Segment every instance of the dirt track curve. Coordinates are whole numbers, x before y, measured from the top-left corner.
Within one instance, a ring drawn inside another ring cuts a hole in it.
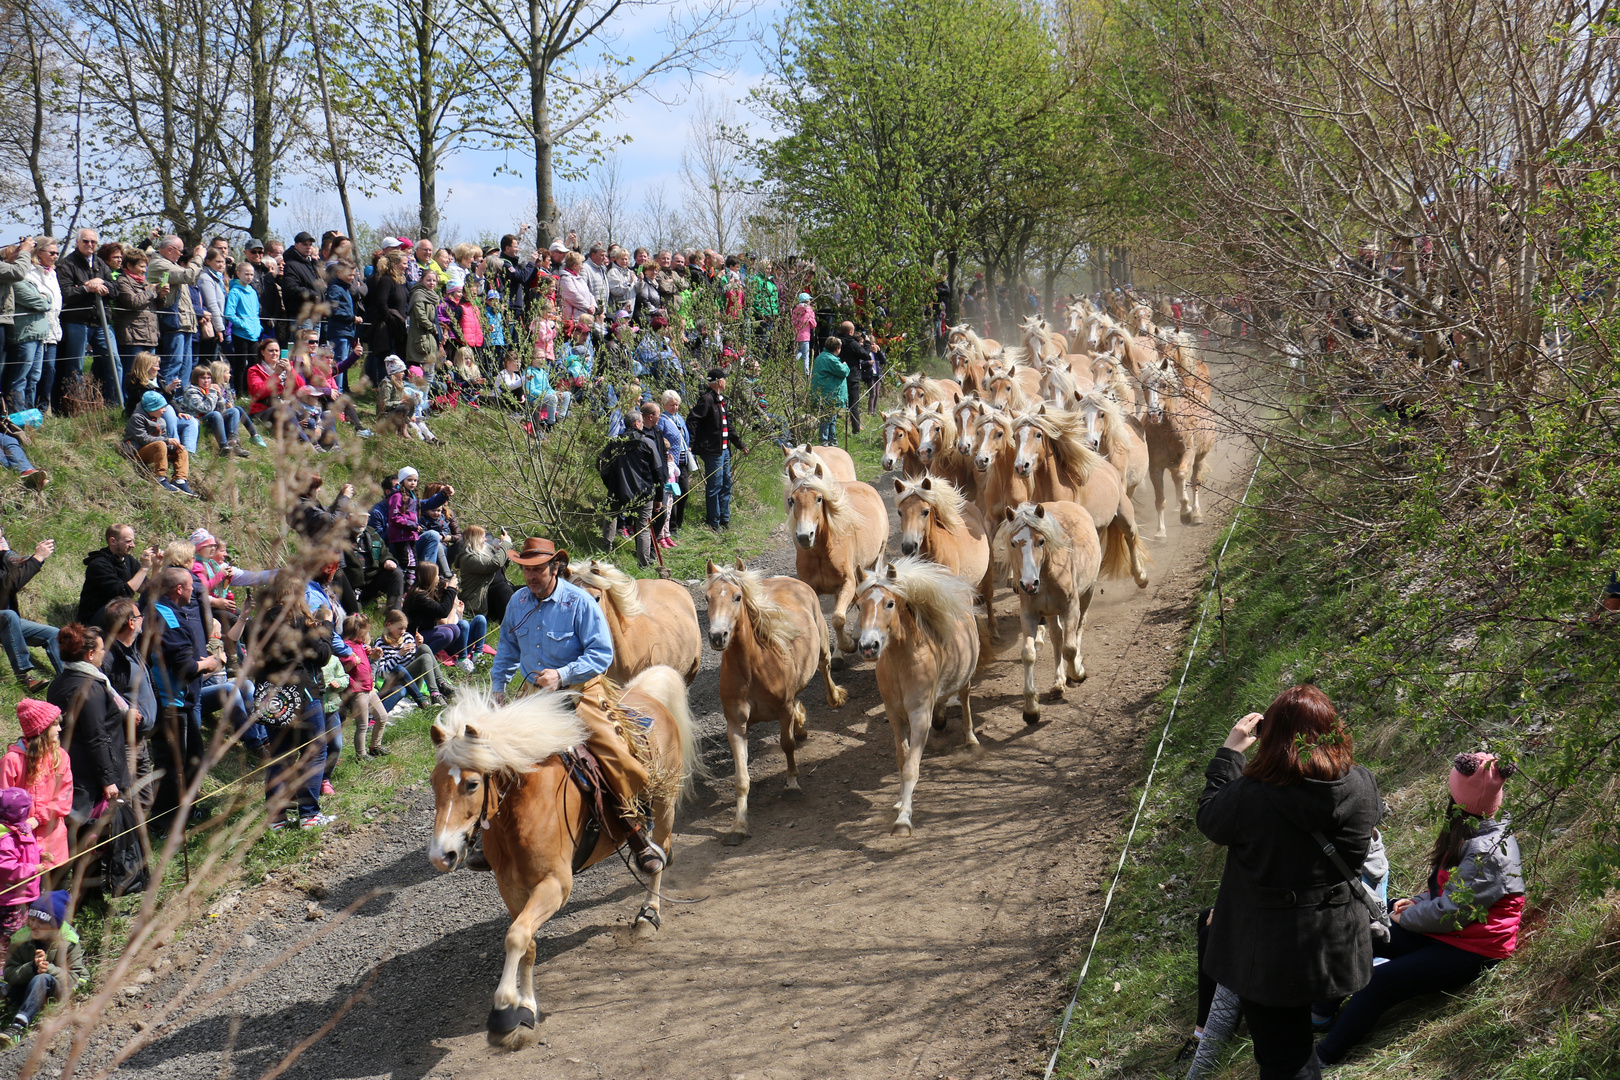
[[[1154,544],[1149,588],[1111,581],[1091,609],[1083,644],[1089,678],[1031,728],[1022,721],[1014,599],[1003,589],[997,598],[1005,644],[982,669],[973,694],[983,752],[964,755],[956,707],[924,757],[912,839],[889,837],[897,788],[890,735],[869,662],[840,674],[851,701],[842,711],[826,709],[816,683],[805,695],[812,737],[800,755],[804,797],[786,800],[774,724],[756,726],[751,739],[753,837],[737,849],[719,845],[732,811],[731,765],[717,699],[717,657],[708,649],[691,698],[715,779],[682,811],[666,895],[706,898],[694,905],[669,905],[656,941],[631,947],[627,929],[642,895],[624,866],[612,861],[580,875],[568,906],[541,930],[536,985],[543,1014],[536,1045],[512,1055],[487,1048],[483,1026],[500,968],[507,917],[488,874],[436,874],[425,859],[433,797],[421,784],[396,822],[335,839],[307,872],[334,913],[375,887],[388,890],[295,959],[186,1025],[164,1032],[123,1066],[122,1075],[174,1079],[259,1076],[315,1031],[374,974],[370,992],[285,1072],[297,1078],[714,1078],[718,1080],[1026,1076],[1049,1045],[1076,939],[1090,935],[1131,784],[1188,620],[1195,615],[1205,554],[1247,476],[1235,475],[1247,451],[1226,440],[1209,473],[1202,529],[1171,522],[1169,543]],[[212,981],[267,959],[310,932],[308,893],[272,881],[187,937],[146,995],[112,1017],[97,1044],[122,1044],[147,1001],[161,1000],[201,955],[247,936]],[[768,570],[792,574],[792,552],[784,542],[761,561]],[[1151,488],[1145,483],[1137,499],[1144,535],[1152,534]],[[1039,671],[1051,672],[1051,651],[1043,648]]]

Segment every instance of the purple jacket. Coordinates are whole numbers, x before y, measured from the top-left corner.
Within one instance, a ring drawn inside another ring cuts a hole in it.
[[[420,532],[419,515],[422,510],[429,510],[448,502],[448,494],[442,491],[424,500],[400,490],[390,495],[387,501],[387,530],[385,539],[389,544],[416,540]]]

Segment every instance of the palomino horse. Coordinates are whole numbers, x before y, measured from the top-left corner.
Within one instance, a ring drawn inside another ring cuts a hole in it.
[[[801,477],[811,471],[818,460],[825,465],[830,476],[839,480],[855,480],[857,476],[853,460],[848,452],[839,447],[829,446],[810,447],[807,443],[796,447],[784,446],[786,476],[789,482],[795,482]]]
[[[958,452],[957,431],[952,412],[945,404],[935,404],[920,410],[915,419],[918,434],[917,457],[929,474],[951,482],[970,498],[976,489],[976,476],[970,459]]]
[[[1032,502],[1073,501],[1089,513],[1096,529],[1104,537],[1103,576],[1109,578],[1132,577],[1142,589],[1147,585],[1146,554],[1135,526],[1133,505],[1126,491],[1125,478],[1103,457],[1086,445],[1082,415],[1042,407],[1018,418],[1014,425],[1014,473],[1029,480]]]
[[[828,628],[815,593],[801,581],[783,576],[764,578],[738,560],[734,569],[722,569],[709,561],[706,588],[710,646],[721,653],[720,693],[735,770],[736,804],[735,821],[722,843],[734,847],[749,835],[747,816],[749,781],[747,727],[776,718],[780,724],[780,744],[786,759],[786,792],[800,793],[795,751],[807,738],[805,709],[796,697],[820,670],[829,707],[842,707],[848,692],[833,682]]]
[[[1137,396],[1119,354],[1114,352],[1102,352],[1094,358],[1092,366],[1092,385],[1118,404],[1127,415],[1135,415],[1137,411]]]
[[[1158,523],[1155,539],[1167,538],[1163,471],[1169,469],[1176,487],[1181,523],[1195,525],[1203,523],[1199,498],[1205,461],[1215,442],[1215,421],[1209,406],[1211,389],[1208,370],[1201,360],[1191,359],[1198,369],[1191,375],[1185,374],[1175,361],[1175,356],[1167,352],[1155,363],[1149,364],[1140,375],[1146,398],[1146,411],[1142,421],[1149,454],[1148,473],[1153,484]]]
[[[688,684],[697,676],[703,640],[690,590],[677,582],[657,579],[634,579],[605,560],[588,559],[570,564],[565,571],[569,579],[596,598],[603,611],[612,634],[614,659],[606,674],[610,680],[623,684],[644,670],[657,665],[668,666],[681,673]]]
[[[1033,367],[1015,364],[1007,367],[995,367],[987,374],[982,392],[992,406],[1016,413],[1035,406],[1040,400],[1040,372]]]
[[[1083,623],[1099,574],[1102,555],[1097,531],[1086,511],[1070,502],[1059,501],[1009,508],[995,539],[995,565],[1009,576],[1009,583],[1019,597],[1023,644],[1021,654],[1025,674],[1023,717],[1027,724],[1039,722],[1040,708],[1034,668],[1037,657],[1037,636],[1042,623],[1051,624],[1056,676],[1050,690],[1053,700],[1061,700],[1067,683],[1078,683],[1086,677],[1081,651]]]
[[[951,416],[957,431],[956,448],[957,454],[971,465],[977,426],[979,419],[990,407],[975,393],[957,399],[951,408]]]
[[[1060,364],[1051,366],[1041,375],[1040,386],[1040,396],[1044,401],[1061,409],[1073,409],[1078,400],[1091,386],[1089,379],[1082,385],[1071,369]]]
[[[883,449],[880,466],[883,471],[899,471],[904,475],[919,475],[925,471],[925,467],[918,454],[920,435],[916,421],[917,410],[913,407],[903,407],[882,413],[883,425],[882,431]],[[800,476],[791,482],[795,483],[804,477]]]
[[[902,407],[915,407],[919,409],[928,405],[951,402],[957,394],[961,393],[961,386],[953,380],[937,380],[920,373],[915,373],[902,380],[900,392],[900,399]]]
[[[967,585],[939,565],[904,556],[895,563],[864,572],[857,596],[860,655],[876,662],[877,683],[895,739],[896,766],[902,784],[891,835],[912,835],[912,801],[930,728],[944,729],[944,710],[950,696],[957,696],[961,706],[965,745],[977,746],[970,704],[971,679],[978,663],[979,643]]]
[[[970,324],[964,323],[947,328],[947,349],[956,348],[964,348],[976,353],[981,360],[993,356],[1001,351],[1001,343],[994,339],[980,337]]]
[[[1014,468],[1016,453],[1015,418],[1001,410],[986,410],[979,419],[973,453],[975,467],[978,474],[978,503],[987,528],[993,529],[1009,506],[1015,507],[1031,498],[1028,477],[1017,473]]]
[[[1124,328],[1116,326],[1106,332],[1103,341],[1103,350],[1117,355],[1122,365],[1131,376],[1138,379],[1143,368],[1154,360],[1151,339],[1132,337]]]
[[[963,581],[977,586],[988,619],[991,640],[998,638],[993,609],[994,579],[990,571],[990,547],[984,519],[978,508],[968,501],[957,487],[947,480],[925,477],[920,480],[895,480],[895,507],[900,519],[900,552],[906,556],[917,555],[943,566]]]
[[[434,868],[447,873],[465,861],[474,830],[482,828],[483,850],[512,920],[505,937],[505,963],[486,1026],[490,1044],[516,1049],[530,1041],[538,1011],[533,978],[536,931],[568,901],[578,854],[576,839],[585,835],[591,811],[559,755],[585,742],[585,726],[568,706],[566,693],[537,692],[497,707],[489,694],[464,689],[430,729],[436,762],[431,776],[437,809],[427,856]],[[653,783],[642,795],[651,803],[652,840],[667,851],[678,802],[689,792],[699,754],[681,674],[660,665],[643,671],[626,686],[618,702],[628,727],[644,728]],[[634,923],[637,939],[650,938],[659,925],[661,872],[651,875],[645,901]],[[624,840],[617,823],[607,822],[581,867],[609,858]]]
[[[1057,333],[1041,315],[1031,315],[1020,324],[1023,345],[1032,363],[1038,364],[1049,364],[1061,361],[1069,351],[1069,343],[1062,334]]]
[[[845,627],[845,616],[859,581],[859,568],[870,565],[886,547],[889,530],[888,511],[876,490],[866,483],[830,481],[820,467],[796,483],[787,494],[788,525],[796,544],[796,575],[819,595],[835,597],[828,621],[834,635],[834,666],[842,666],[842,653],[852,652],[855,647]]]
[[[1080,323],[1079,336],[1075,339],[1076,345],[1094,352],[1100,349],[1107,333],[1117,325],[1106,313],[1095,311],[1083,317]]]
[[[1110,461],[1124,479],[1127,499],[1134,499],[1135,492],[1147,474],[1149,457],[1145,438],[1134,420],[1127,420],[1121,407],[1100,390],[1094,389],[1079,397],[1077,404],[1084,421],[1088,445]]]

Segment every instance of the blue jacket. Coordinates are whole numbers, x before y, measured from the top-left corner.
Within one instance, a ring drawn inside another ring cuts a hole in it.
[[[663,434],[669,445],[671,455],[683,468],[686,464],[690,448],[690,438],[683,417],[662,412],[656,428]]]
[[[258,341],[262,333],[259,295],[253,288],[245,285],[239,280],[232,280],[226,296],[224,311],[225,319],[231,325],[233,338],[249,341]]]
[[[159,704],[171,707],[185,706],[188,689],[198,677],[197,666],[207,655],[207,635],[202,625],[200,608],[194,595],[192,604],[177,610],[164,599],[153,604],[152,613],[161,623],[161,633],[154,642],[155,649],[147,658]]]
[[[325,297],[329,307],[326,325],[327,340],[340,339],[354,340],[357,336],[357,325],[354,320],[355,313],[353,293],[347,284],[334,278],[327,286]]]
[[[499,642],[491,673],[492,685],[497,692],[503,692],[515,673],[527,680],[547,668],[558,670],[561,686],[575,686],[604,673],[613,661],[612,636],[600,607],[583,589],[559,578],[550,597],[538,601],[531,590],[523,587],[511,597],[500,631]]]

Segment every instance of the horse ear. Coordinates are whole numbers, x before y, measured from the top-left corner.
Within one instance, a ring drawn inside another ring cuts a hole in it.
[[[720,569],[711,558],[707,561],[706,572],[706,576],[713,577],[720,573]]]
[[[1037,410],[1037,415],[1046,415],[1046,403],[1043,401],[1040,405]]]
[[[1046,515],[1046,512],[1044,508],[1045,504],[1043,503],[1037,503],[1035,509],[1035,514],[1037,518],[1045,519]]]
[[[903,480],[897,477],[896,476],[894,483],[896,495],[904,495],[905,491],[905,484]]]
[[[898,573],[897,569],[893,564],[889,564],[886,569],[886,575],[889,580],[893,581],[898,579]]]
[[[814,469],[814,476],[821,480],[825,475],[823,467],[819,460],[818,461]]]
[[[480,735],[477,729],[469,724],[464,728],[464,737],[470,740],[476,740],[480,739]]]
[[[435,723],[430,729],[430,740],[434,746],[439,746],[443,744],[448,737],[447,733]]]
[[[1011,522],[1016,519],[1016,510],[1011,506],[1004,507],[1004,512],[1006,521]]]
[[[740,557],[735,559],[735,569],[738,571],[746,571],[747,567],[743,560]]]
[[[925,476],[921,482],[922,489],[926,491],[932,491],[933,487],[931,481],[931,477]]]
[[[963,397],[960,391],[954,392],[954,403],[958,405],[962,403]]]

